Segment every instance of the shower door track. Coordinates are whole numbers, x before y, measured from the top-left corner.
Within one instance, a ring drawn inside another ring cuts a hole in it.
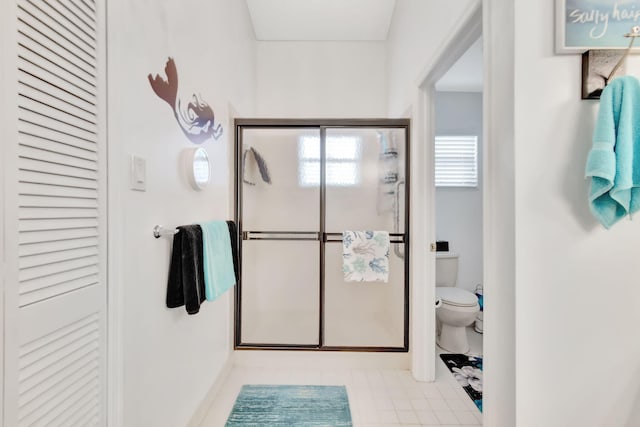
[[[240,277],[234,293],[234,348],[240,350],[272,350],[317,351],[380,352],[409,352],[409,297],[410,291],[409,250],[410,152],[410,119],[234,119],[235,132],[234,193],[235,218],[238,230],[237,241]],[[403,347],[381,346],[329,346],[324,344],[325,266],[325,244],[330,243],[342,243],[342,233],[325,233],[326,201],[325,144],[320,144],[320,231],[247,231],[242,228],[242,129],[307,128],[319,128],[321,141],[325,141],[327,128],[342,128],[405,128],[405,178],[404,233],[389,233],[390,243],[404,244],[404,310]],[[241,336],[242,316],[242,242],[250,240],[297,241],[319,241],[320,268],[319,273],[319,331],[318,344],[298,344],[258,343],[242,342]]]

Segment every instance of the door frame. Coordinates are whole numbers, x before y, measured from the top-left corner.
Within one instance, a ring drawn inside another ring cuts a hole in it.
[[[5,425],[15,413],[16,408],[6,408],[5,396],[14,390],[6,390],[8,382],[6,377],[13,378],[17,375],[15,371],[15,359],[7,360],[5,343],[16,342],[16,309],[12,310],[17,300],[15,285],[18,280],[18,268],[17,251],[6,249],[17,247],[17,231],[15,226],[17,222],[17,169],[12,161],[17,155],[16,135],[18,119],[18,93],[16,86],[18,72],[16,67],[17,49],[17,2],[7,2],[3,7],[0,43],[0,87],[4,95],[0,101],[0,141],[0,160],[2,167],[0,182],[0,201],[2,208],[0,215],[0,239],[2,243],[2,258],[0,268],[0,326],[0,376],[2,383],[0,390],[0,425]]]
[[[412,201],[414,244],[412,252],[416,258],[412,264],[412,280],[416,285],[413,289],[413,329],[412,374],[418,381],[432,381],[436,380],[435,287],[435,254],[426,242],[436,242],[435,217],[434,147],[435,135],[435,84],[482,34],[482,5],[478,3],[467,11],[450,33],[446,41],[434,55],[435,59],[426,65],[418,80],[419,84],[415,96],[416,114],[415,139],[425,143],[414,145],[412,154],[414,191]]]
[[[234,216],[238,229],[237,243],[238,251],[242,255],[243,236],[242,217],[242,129],[307,128],[318,129],[322,139],[327,129],[338,128],[396,128],[405,129],[405,187],[404,221],[405,225],[404,240],[404,280],[403,347],[347,346],[328,346],[324,344],[324,315],[325,287],[323,271],[324,263],[324,249],[327,233],[322,233],[324,221],[324,174],[321,172],[320,197],[320,232],[318,238],[320,245],[319,312],[319,338],[318,345],[265,344],[245,343],[241,342],[242,272],[242,256],[239,256],[240,277],[234,293],[234,350],[293,350],[371,352],[409,352],[410,326],[410,232],[411,221],[409,205],[411,197],[411,124],[409,119],[391,119],[385,118],[367,119],[266,119],[238,118],[234,120],[234,150],[235,154],[234,171]],[[321,170],[324,171],[323,154],[321,149]]]
[[[122,143],[115,143],[115,141],[125,141],[127,136],[123,129],[116,127],[115,123],[119,114],[119,102],[111,102],[112,99],[120,99],[117,85],[109,83],[125,80],[125,76],[119,75],[119,68],[110,58],[119,56],[114,50],[120,43],[121,34],[115,30],[110,32],[109,19],[125,12],[121,2],[107,1],[105,8],[106,14],[104,32],[106,40],[105,93],[107,99],[105,113],[107,139],[106,137],[107,226],[107,427],[120,427],[125,425],[124,408],[125,391],[124,378],[125,373],[124,358],[124,329],[125,325],[124,298],[125,291],[124,262],[126,250],[125,221],[126,206],[123,200],[128,177],[127,154]]]
[[[413,241],[435,241],[435,220],[433,175],[434,169],[433,148],[435,136],[434,115],[434,84],[482,32],[483,39],[483,286],[485,295],[483,349],[484,356],[483,415],[485,425],[500,427],[514,426],[516,422],[515,313],[515,249],[514,80],[514,2],[506,0],[481,0],[471,7],[450,32],[449,36],[421,73],[414,99],[416,110],[415,140],[425,142],[414,145],[413,162],[414,199],[412,203],[413,223]],[[412,374],[419,381],[434,381],[436,372],[435,331],[435,253],[428,252],[427,263],[413,262],[412,282],[425,285],[413,287],[413,331]]]

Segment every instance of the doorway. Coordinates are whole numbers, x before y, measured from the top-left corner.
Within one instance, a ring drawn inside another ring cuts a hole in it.
[[[466,341],[461,340],[458,348],[442,346],[442,336],[438,327],[436,341],[439,345],[436,352],[462,352],[461,347],[469,355],[482,356],[483,310],[483,144],[483,79],[482,38],[480,36],[435,84],[434,120],[436,137],[433,142],[435,207],[435,235],[438,242],[436,256],[436,280],[437,292],[448,292],[447,286],[453,286],[458,297],[478,304],[480,310],[475,317],[470,316],[465,331]],[[458,266],[446,275],[441,267],[446,263]],[[451,301],[456,304],[462,301]]]

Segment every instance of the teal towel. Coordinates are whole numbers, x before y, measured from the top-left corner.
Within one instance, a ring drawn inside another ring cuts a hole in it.
[[[213,301],[229,289],[236,283],[228,224],[224,221],[212,221],[198,224],[202,228],[203,242],[203,255],[205,290],[206,300]]]
[[[593,138],[593,144],[587,160],[585,176],[590,179],[589,201],[591,212],[605,228],[609,228],[628,214],[632,214],[640,209],[640,80],[631,76],[624,76],[613,80],[602,92],[599,112]]]

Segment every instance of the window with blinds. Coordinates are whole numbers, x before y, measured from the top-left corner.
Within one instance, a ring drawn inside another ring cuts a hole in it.
[[[435,183],[436,187],[478,187],[478,159],[477,136],[436,136],[435,141]]]

